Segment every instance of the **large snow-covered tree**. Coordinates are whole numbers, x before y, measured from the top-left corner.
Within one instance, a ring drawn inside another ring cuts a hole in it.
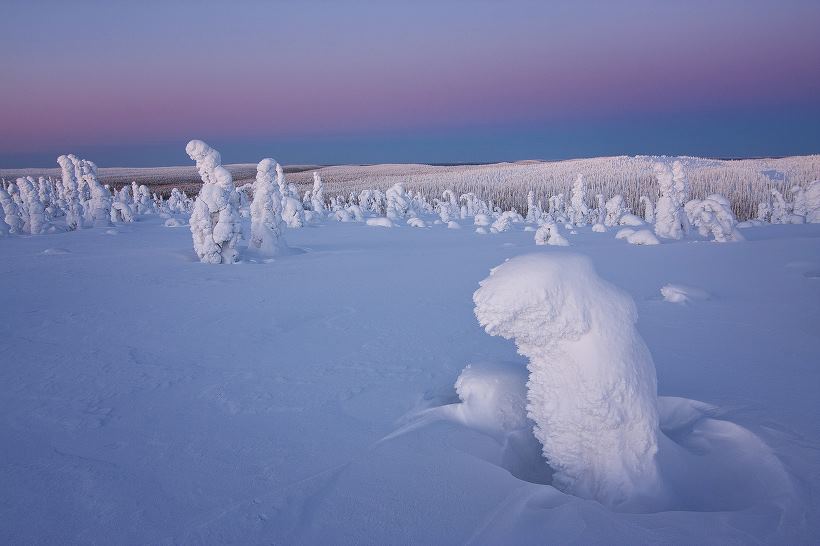
[[[236,192],[230,172],[222,166],[220,153],[200,140],[191,140],[186,147],[186,153],[194,160],[203,183],[194,205],[190,221],[190,225],[195,251],[203,263],[234,263],[238,258],[238,244],[242,232],[239,218]]]
[[[559,253],[541,253],[516,257],[493,269],[473,296],[476,317],[488,333],[514,340],[519,353],[528,358],[527,409],[545,457],[555,471],[554,484],[570,493],[597,500],[609,506],[628,506],[629,501],[659,492],[660,482],[655,456],[658,451],[659,422],[655,367],[648,349],[636,328],[637,313],[633,300],[625,293],[597,276],[589,259],[583,256]]]

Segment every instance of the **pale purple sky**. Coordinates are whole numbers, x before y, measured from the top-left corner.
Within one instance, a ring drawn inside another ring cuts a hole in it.
[[[272,155],[284,162],[469,161],[646,153],[742,156],[820,152],[820,1],[492,1],[162,2],[4,1],[0,21],[0,167],[51,165],[57,153],[87,153],[101,165],[185,164],[184,142],[201,137],[222,149],[227,162],[254,161],[258,155]]]

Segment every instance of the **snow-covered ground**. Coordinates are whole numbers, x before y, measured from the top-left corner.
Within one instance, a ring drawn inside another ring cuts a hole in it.
[[[420,230],[398,223],[394,229],[328,221],[286,233],[289,246],[299,251],[271,259],[216,266],[198,263],[188,227],[166,227],[158,216],[143,216],[134,224],[0,240],[0,543],[198,544],[203,543],[351,544],[736,543],[816,543],[820,536],[820,224],[763,226],[744,229],[745,242],[721,244],[687,240],[642,247],[615,238],[616,227],[599,234],[584,226],[562,232],[571,247],[537,246],[521,225],[490,236],[438,224]],[[587,255],[599,276],[635,299],[638,331],[651,353],[657,373],[662,441],[680,451],[664,468],[675,489],[656,503],[622,510],[557,489],[525,413],[527,363],[510,340],[487,335],[474,315],[473,294],[492,269],[510,258],[530,253]]]

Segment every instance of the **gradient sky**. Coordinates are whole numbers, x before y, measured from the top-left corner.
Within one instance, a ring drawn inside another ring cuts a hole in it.
[[[467,162],[625,154],[684,154],[726,157],[820,153],[820,0],[604,1],[310,1],[82,1],[0,0],[0,167],[53,166],[58,153],[79,153],[106,167],[189,164],[183,145],[191,138],[203,138],[221,151],[225,162],[252,162],[269,155],[285,163]]]

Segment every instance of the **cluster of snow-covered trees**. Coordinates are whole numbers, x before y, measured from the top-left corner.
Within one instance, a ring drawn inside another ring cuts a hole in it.
[[[36,180],[31,176],[17,178],[14,182],[0,180],[0,204],[2,211],[0,218],[0,235],[34,235],[96,227],[106,227],[120,223],[132,223],[138,215],[159,214],[167,216],[188,214],[194,200],[175,188],[166,202],[163,197],[151,193],[147,186],[133,183],[118,190],[100,182],[97,175],[97,166],[91,161],[69,154],[60,156],[56,159],[62,173],[59,178],[41,176]]]
[[[686,160],[656,160],[652,165],[652,183],[641,186],[647,192],[631,197],[616,191],[624,185],[599,186],[606,177],[576,172],[568,189],[540,197],[537,185],[519,195],[523,207],[505,206],[511,199],[487,199],[479,192],[459,192],[449,187],[434,195],[427,188],[410,191],[410,184],[399,179],[384,190],[374,187],[330,195],[320,172],[312,172],[312,185],[301,194],[296,185],[287,181],[281,165],[268,157],[257,164],[255,181],[236,187],[230,171],[222,165],[220,154],[201,140],[192,140],[186,148],[203,182],[195,201],[174,187],[167,199],[134,182],[117,190],[98,182],[96,164],[70,155],[58,157],[62,177],[18,178],[15,183],[2,182],[0,200],[3,210],[0,234],[33,234],[131,222],[140,215],[156,214],[168,218],[166,226],[182,225],[189,218],[194,248],[201,261],[209,263],[232,263],[238,260],[241,246],[259,255],[273,256],[285,249],[285,229],[297,229],[323,221],[362,222],[372,226],[428,228],[438,224],[454,230],[470,225],[479,234],[501,233],[515,228],[533,232],[536,244],[569,245],[561,230],[574,234],[576,229],[589,225],[594,233],[618,229],[616,236],[634,244],[653,244],[697,235],[720,242],[743,240],[739,229],[766,222],[775,223],[820,222],[820,181],[796,184],[783,191],[773,186],[757,206],[757,217],[738,223],[735,211],[739,208],[727,197],[716,192],[696,197]],[[242,220],[250,219],[249,234]],[[514,183],[503,191],[517,190]]]

